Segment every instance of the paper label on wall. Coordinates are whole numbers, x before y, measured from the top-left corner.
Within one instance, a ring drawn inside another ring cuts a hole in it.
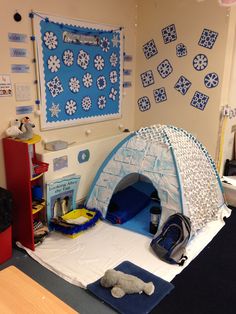
[[[31,86],[28,84],[15,84],[15,97],[16,101],[30,101],[31,99]]]
[[[11,42],[26,42],[27,40],[27,36],[26,34],[16,33],[8,33],[8,41]]]
[[[11,80],[9,75],[2,75],[4,74],[0,75],[0,95],[1,97],[12,96],[12,87]]]
[[[10,48],[10,56],[13,57],[27,57],[28,53],[27,49],[21,48]]]
[[[25,64],[12,64],[11,67],[11,72],[14,73],[28,73],[30,68],[29,65]]]

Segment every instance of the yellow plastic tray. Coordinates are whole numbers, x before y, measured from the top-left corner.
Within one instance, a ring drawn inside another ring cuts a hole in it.
[[[97,213],[93,211],[91,211],[85,208],[79,208],[81,209],[76,209],[71,211],[64,215],[62,217],[63,220],[73,219],[77,219],[81,217],[88,218],[88,220],[92,219]],[[75,238],[79,236],[82,232],[87,231],[85,230],[81,231],[77,232],[79,233],[75,233],[71,235],[70,234],[66,234],[67,236],[71,238]],[[86,224],[87,222],[87,221],[83,223]],[[81,225],[83,225],[82,223]]]

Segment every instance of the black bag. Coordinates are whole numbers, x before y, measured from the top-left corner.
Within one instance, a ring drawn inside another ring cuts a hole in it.
[[[185,250],[191,234],[191,226],[190,219],[182,214],[178,213],[170,216],[164,224],[160,230],[158,230],[150,244],[150,245],[157,256],[162,260],[167,262],[171,264],[176,264],[183,265],[187,258],[184,254],[185,254]]]

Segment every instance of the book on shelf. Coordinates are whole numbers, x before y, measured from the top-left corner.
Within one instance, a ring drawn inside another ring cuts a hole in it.
[[[55,180],[46,183],[47,205],[47,217],[49,222],[51,218],[55,218],[63,215],[72,210],[76,208],[76,197],[80,180],[80,176],[75,174],[70,174],[72,175],[65,176]]]

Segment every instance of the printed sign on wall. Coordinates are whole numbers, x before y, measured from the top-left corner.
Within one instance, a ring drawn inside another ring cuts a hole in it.
[[[0,94],[1,98],[3,96],[12,96],[12,87],[11,80],[9,75],[5,75],[1,74],[0,77]]]
[[[49,16],[44,16],[34,13],[33,16],[35,36],[38,48],[39,79],[41,87],[41,102],[42,106],[41,125],[42,129],[59,128],[84,123],[100,121],[120,117],[121,113],[122,77],[123,73],[122,64],[123,53],[122,48],[122,42],[123,38],[120,28],[117,29],[99,25],[61,18]]]

